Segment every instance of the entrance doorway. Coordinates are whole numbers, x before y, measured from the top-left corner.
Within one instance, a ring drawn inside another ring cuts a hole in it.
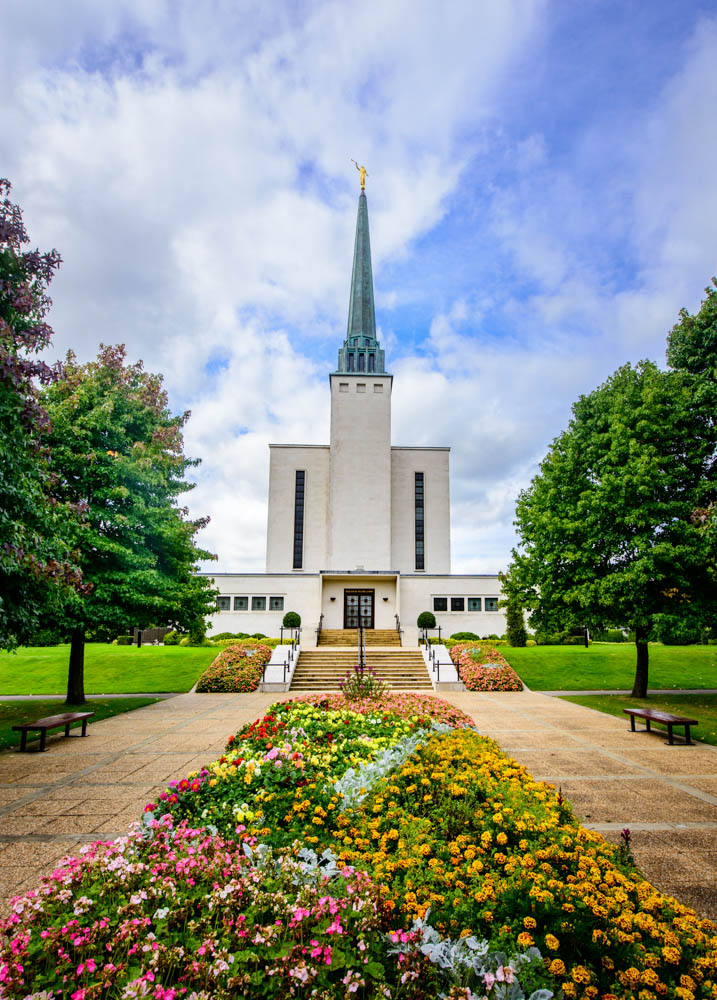
[[[344,590],[344,629],[351,629],[361,627],[369,629],[374,629],[374,590]]]

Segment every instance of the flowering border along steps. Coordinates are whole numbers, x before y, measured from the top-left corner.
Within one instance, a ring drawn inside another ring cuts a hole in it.
[[[336,648],[301,651],[292,680],[291,691],[338,691],[346,673],[357,665],[357,652],[355,648]],[[432,690],[432,684],[421,653],[418,649],[392,648],[385,649],[373,647],[367,650],[367,666],[373,669],[378,677],[395,690]]]

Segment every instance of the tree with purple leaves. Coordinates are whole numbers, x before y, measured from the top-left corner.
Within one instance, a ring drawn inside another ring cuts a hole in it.
[[[61,261],[56,250],[45,253],[24,248],[29,241],[19,206],[10,201],[11,184],[0,178],[0,648],[11,649],[26,641],[40,626],[50,608],[84,587],[66,531],[67,522],[79,514],[58,499],[55,480],[47,467],[48,414],[41,401],[37,383],[50,384],[59,372],[36,357],[50,343],[52,328],[44,321],[51,302],[45,291]]]

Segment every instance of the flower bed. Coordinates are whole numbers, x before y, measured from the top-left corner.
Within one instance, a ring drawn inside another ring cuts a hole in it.
[[[196,688],[197,692],[234,693],[249,692],[257,689],[265,666],[270,660],[272,653],[271,647],[255,642],[253,646],[230,645],[217,656],[199,678]]]
[[[460,677],[469,691],[523,691],[523,685],[519,677],[501,653],[493,647],[482,644],[478,647],[475,643],[458,643],[450,649],[449,654],[458,671]]]
[[[153,997],[163,1000],[245,997],[398,997],[505,998],[622,998],[687,1000],[717,996],[717,928],[649,885],[601,836],[581,828],[556,790],[536,781],[494,743],[467,726],[468,718],[437,698],[400,695],[352,707],[340,695],[285,702],[231,737],[221,759],[167,789],[159,803],[147,806],[142,831],[112,845],[91,845],[82,860],[71,859],[36,891],[16,901],[12,916],[0,926],[5,938],[0,964],[0,994],[4,997]]]

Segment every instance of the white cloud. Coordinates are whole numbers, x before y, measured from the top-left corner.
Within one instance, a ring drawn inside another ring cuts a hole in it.
[[[390,312],[384,344],[394,374],[394,441],[453,445],[454,568],[487,571],[504,566],[512,538],[512,504],[554,435],[566,424],[572,399],[599,382],[627,357],[660,356],[665,334],[683,303],[694,308],[714,266],[717,217],[713,172],[717,151],[716,23],[702,20],[677,76],[667,82],[648,115],[636,108],[629,137],[608,135],[586,117],[572,158],[558,154],[538,127],[516,135],[505,112],[518,59],[532,43],[537,59],[548,57],[544,0],[507,0],[499,4],[407,2],[278,4],[135,0],[100,5],[89,0],[10,0],[3,12],[0,71],[5,99],[0,110],[0,152],[34,242],[60,248],[65,262],[53,286],[56,347],[92,357],[99,342],[127,342],[130,354],[164,373],[174,408],[192,407],[186,451],[204,458],[190,502],[194,514],[212,514],[204,544],[221,554],[221,569],[261,570],[264,562],[268,441],[328,441],[328,370],[333,364],[345,327],[357,184],[350,156],[367,163],[374,270],[412,258],[418,242],[465,209],[455,192],[481,188],[488,210],[477,220],[490,255],[505,266],[499,286],[453,290],[437,303],[420,356],[406,358]],[[396,285],[376,296],[379,310],[397,310],[407,297]],[[493,315],[511,332],[500,342],[485,328]],[[597,148],[605,160],[589,163]]]

